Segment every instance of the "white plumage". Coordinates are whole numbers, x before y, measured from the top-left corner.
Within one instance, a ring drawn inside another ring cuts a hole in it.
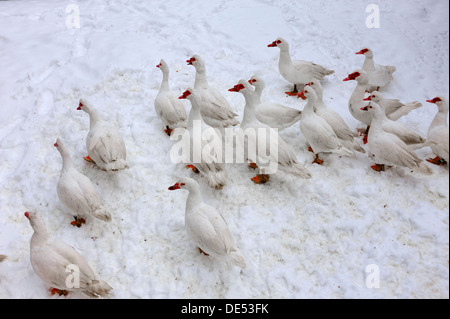
[[[281,104],[272,102],[261,102],[262,93],[265,87],[265,84],[261,77],[256,76],[252,76],[248,83],[252,84],[255,88],[256,100],[257,108],[256,117],[258,121],[280,131],[286,128],[291,126],[295,123],[299,121],[301,117],[301,111],[290,107],[287,107]]]
[[[316,94],[317,98],[317,102],[315,103],[314,108],[315,113],[325,120],[331,127],[337,136],[345,147],[365,154],[365,150],[361,146],[355,139],[358,135],[350,129],[343,119],[337,112],[330,108],[326,106],[323,100],[323,88],[320,82],[316,81],[308,83],[308,86],[312,88]]]
[[[193,65],[196,70],[194,88],[198,91],[201,96],[201,115],[205,123],[210,126],[216,128],[216,127],[223,128],[239,125],[239,121],[235,118],[237,115],[232,109],[230,105],[223,95],[215,88],[209,86],[206,74],[205,64],[202,58],[195,54],[192,58],[186,61],[189,65]]]
[[[171,89],[169,83],[169,67],[163,58],[157,66],[163,72],[163,77],[160,88],[154,102],[155,111],[161,120],[165,129],[166,134],[171,135],[172,130],[179,127],[186,128],[187,122],[187,115],[184,106],[175,93]]]
[[[427,133],[428,143],[430,147],[433,152],[437,157],[433,159],[428,159],[428,161],[434,164],[443,165],[449,162],[449,130],[447,120],[449,109],[448,99],[442,96],[435,98],[431,100],[427,100],[427,102],[435,104],[438,107],[438,111],[430,125]]]
[[[60,153],[63,161],[60,175],[57,186],[57,193],[60,199],[69,209],[75,213],[75,221],[71,224],[81,227],[80,220],[85,220],[87,216],[92,216],[104,221],[111,221],[111,214],[103,207],[102,200],[96,189],[88,177],[78,171],[73,164],[70,154],[59,137],[54,145]]]
[[[384,114],[379,105],[372,101],[362,108],[362,111],[368,112],[372,117],[371,128],[368,135],[368,145],[371,153],[373,154],[375,162],[379,165],[386,165],[391,166],[406,167],[424,174],[428,175],[432,174],[432,170],[414,153],[415,152],[397,136],[384,130],[382,124]]]
[[[315,155],[314,163],[319,163],[320,165],[323,161],[319,159],[319,153],[335,153],[342,156],[350,156],[354,155],[354,151],[344,146],[342,140],[338,137],[332,128],[325,119],[316,114],[314,110],[318,100],[316,93],[311,87],[305,86],[304,90],[299,93],[299,97],[303,96],[307,98],[307,103],[302,112],[302,117],[300,123],[300,129],[303,135],[312,149]]]
[[[193,170],[197,169],[206,179],[209,186],[216,189],[222,189],[226,182],[226,176],[223,158],[223,147],[221,133],[216,131],[216,128],[209,127],[205,124],[201,115],[201,96],[195,88],[190,87],[178,98],[183,99],[188,99],[191,103],[191,108],[188,120],[188,130],[182,132],[184,143],[189,143],[189,145],[185,145],[184,150],[188,149],[189,153],[183,154],[188,157],[183,160],[190,163],[194,166]],[[205,130],[209,130],[209,133],[214,134],[209,142],[203,140],[202,136],[198,136],[199,140],[194,140],[195,136],[194,131],[194,124],[198,124],[203,136]],[[194,145],[197,143],[201,147],[198,151]],[[193,153],[199,151],[198,155]]]
[[[370,48],[365,48],[355,54],[360,54],[365,56],[365,60],[361,69],[366,72],[368,77],[369,83],[368,91],[371,92],[375,90],[386,87],[394,79],[392,74],[396,71],[396,67],[388,65],[385,66],[374,63],[373,56],[373,52]]]
[[[293,150],[279,135],[276,131],[264,124],[258,121],[256,117],[257,107],[255,104],[255,93],[251,85],[245,80],[241,80],[232,88],[228,91],[243,93],[245,101],[244,115],[241,124],[241,129],[246,133],[250,128],[251,133],[240,137],[239,142],[244,151],[249,151],[244,155],[250,162],[256,164],[259,168],[261,174],[251,179],[256,183],[263,183],[267,181],[270,174],[274,174],[278,168],[288,174],[307,179],[311,178],[311,174],[298,160]],[[265,149],[261,150],[258,146],[262,138],[266,139]],[[255,150],[254,155],[248,150]]]
[[[34,271],[41,279],[48,286],[58,290],[59,294],[69,291],[78,291],[92,297],[108,297],[112,289],[110,285],[97,276],[83,257],[72,247],[60,240],[51,237],[46,228],[45,224],[36,212],[26,212],[25,215],[28,219],[34,231],[30,243],[30,261]],[[72,279],[68,276],[73,274]]]
[[[88,113],[90,117],[90,130],[86,139],[86,145],[89,158],[102,169],[108,171],[116,171],[128,168],[126,160],[126,147],[123,139],[116,127],[112,126],[100,117],[97,111],[92,104],[85,99],[81,97],[78,109]]]
[[[404,142],[409,145],[416,149],[420,148],[426,145],[425,144],[426,140],[417,133],[415,132],[404,123],[393,120],[390,116],[386,115],[385,106],[385,100],[382,94],[378,91],[374,91],[366,100],[371,100],[379,105],[383,112],[380,113],[381,120],[381,124],[384,130],[397,136]]]
[[[280,50],[279,64],[278,65],[279,71],[283,78],[294,85],[294,91],[285,93],[290,95],[295,93],[299,90],[303,89],[304,84],[314,81],[321,81],[325,76],[333,74],[335,70],[330,70],[322,66],[312,62],[301,60],[292,60],[289,49],[289,44],[284,38],[279,37],[267,47],[278,47]]]
[[[186,201],[185,216],[185,225],[187,233],[201,251],[208,255],[219,257],[227,256],[237,265],[246,269],[246,263],[244,258],[236,249],[232,235],[228,226],[222,215],[213,207],[205,203],[201,196],[199,186],[197,182],[190,178],[185,177],[180,179],[177,183],[170,187],[169,190],[185,189],[190,191]]]

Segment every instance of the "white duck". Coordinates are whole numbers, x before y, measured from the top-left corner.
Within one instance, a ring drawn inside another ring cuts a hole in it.
[[[356,53],[356,54],[365,56],[365,60],[362,68],[367,74],[369,81],[369,86],[368,88],[369,92],[374,90],[378,90],[388,85],[393,79],[392,74],[396,71],[396,67],[392,66],[387,66],[375,64],[373,58],[373,52],[370,48],[365,48]]]
[[[103,207],[101,198],[94,186],[88,177],[79,172],[75,167],[73,163],[70,155],[67,149],[59,137],[54,145],[60,153],[63,161],[60,175],[57,186],[57,193],[61,201],[71,210],[75,213],[75,220],[70,224],[79,227],[84,223],[87,216],[92,216],[104,221],[111,221],[111,216],[107,210]]]
[[[90,130],[87,136],[86,145],[88,155],[85,159],[94,163],[104,170],[109,171],[116,171],[128,168],[126,160],[126,147],[123,139],[116,127],[112,126],[101,118],[99,114],[92,104],[85,99],[81,97],[77,110],[82,110],[90,115]]]
[[[178,98],[178,97],[171,89],[169,83],[169,67],[163,58],[157,66],[163,73],[163,77],[160,88],[156,97],[154,103],[155,110],[157,114],[162,121],[165,128],[164,132],[170,136],[170,135],[174,128],[182,127],[186,129],[187,121],[187,115],[184,106]]]
[[[30,260],[32,267],[36,273],[46,285],[53,287],[52,292],[66,295],[69,291],[80,292],[92,297],[108,297],[112,289],[110,285],[98,277],[91,268],[86,261],[74,248],[62,241],[51,237],[46,228],[45,224],[36,212],[26,212],[25,215],[28,219],[34,231],[30,243]],[[77,275],[73,274],[71,279],[70,274],[77,272]]]
[[[369,100],[373,100],[375,103],[379,104],[381,108],[385,111],[386,116],[390,119],[394,121],[398,120],[401,117],[406,115],[413,110],[421,107],[423,104],[417,101],[411,102],[404,104],[400,100],[396,99],[386,99],[381,92],[373,91],[368,97],[364,99],[365,101]]]
[[[382,110],[382,126],[385,131],[396,135],[405,143],[410,146],[414,149],[418,149],[425,146],[426,140],[419,135],[402,122],[395,121],[385,114],[384,99],[381,93],[377,91],[373,91],[364,101],[372,101],[378,104]]]
[[[226,177],[223,157],[219,154],[223,154],[223,147],[220,132],[215,131],[216,129],[206,126],[202,119],[201,112],[201,96],[195,88],[189,87],[178,99],[188,99],[192,104],[188,120],[188,129],[187,134],[184,138],[184,143],[191,143],[185,148],[190,150],[189,157],[183,160],[192,164],[187,166],[197,173],[201,173],[206,179],[209,186],[216,189],[222,189],[225,184],[226,186]],[[211,133],[217,133],[208,143],[202,139],[201,141],[194,141],[194,125],[199,123],[202,133],[205,129],[209,129]],[[201,142],[200,147],[199,154],[193,154],[197,151],[194,145]]]
[[[332,127],[328,123],[327,121],[314,112],[315,107],[318,103],[318,99],[314,89],[308,86],[305,86],[304,90],[297,95],[300,97],[306,97],[307,103],[302,112],[302,117],[300,123],[300,130],[310,146],[315,156],[313,163],[321,164],[324,162],[319,157],[319,153],[335,153],[342,156],[350,156],[354,155],[354,151],[344,146],[343,142],[335,133]]]
[[[449,161],[449,131],[447,122],[447,118],[449,110],[449,104],[447,98],[440,96],[426,101],[437,105],[438,111],[430,125],[427,135],[429,145],[436,157],[432,159],[427,159],[428,162],[438,165],[446,165]]]
[[[256,115],[257,120],[273,128],[276,128],[280,131],[286,128],[291,126],[295,123],[299,121],[301,117],[301,111],[290,107],[287,107],[278,103],[269,102],[265,102],[261,103],[262,92],[265,88],[265,84],[263,80],[254,74],[248,82],[255,87],[256,101],[254,102],[258,105]]]
[[[350,129],[341,116],[337,112],[330,108],[326,106],[323,100],[323,88],[319,81],[307,83],[307,86],[313,89],[316,94],[317,98],[317,102],[314,106],[315,113],[325,120],[332,128],[336,135],[342,142],[345,147],[365,154],[365,150],[359,144],[355,139],[358,135]]]
[[[364,101],[366,91],[368,90],[369,84],[367,75],[362,69],[358,69],[351,73],[342,81],[348,81],[355,80],[357,84],[349,100],[348,106],[351,114],[354,118],[365,124],[368,128],[359,131],[362,132],[364,143],[367,143],[367,137],[372,119],[369,113],[360,110],[367,104]],[[385,113],[388,117],[393,113],[393,119],[396,119],[401,116],[408,114],[411,110],[420,106],[420,103],[416,102],[412,102],[407,104],[389,102],[391,103],[386,103]]]
[[[382,122],[385,116],[383,111],[379,105],[372,101],[369,101],[367,106],[361,107],[362,111],[368,112],[372,117],[371,128],[368,135],[368,144],[370,151],[374,158],[376,165],[372,166],[373,170],[382,171],[385,169],[385,165],[391,166],[406,167],[418,171],[423,174],[429,175],[432,174],[432,170],[426,165],[424,161],[419,158],[408,145],[403,142],[397,135],[387,132],[383,128]]]
[[[172,186],[169,187],[170,190],[184,189],[190,191],[186,201],[185,216],[185,226],[188,234],[202,253],[206,255],[211,255],[217,257],[221,257],[225,256],[229,258],[237,265],[246,269],[246,263],[244,258],[236,249],[232,235],[226,222],[222,215],[213,207],[205,203],[202,199],[199,186],[197,182],[190,178],[184,177]]]
[[[241,80],[232,88],[228,90],[231,92],[238,92],[244,95],[245,101],[245,106],[243,118],[241,125],[241,129],[245,132],[252,131],[249,133],[255,133],[246,135],[239,141],[243,147],[244,152],[247,151],[246,155],[251,164],[255,164],[260,169],[260,173],[251,180],[259,185],[268,181],[270,174],[277,172],[272,169],[275,166],[286,173],[302,178],[308,179],[311,178],[311,174],[304,166],[300,164],[292,148],[281,138],[277,132],[266,125],[258,121],[256,117],[257,107],[255,93],[251,85],[245,80]],[[258,146],[259,142],[262,138],[266,138],[266,144],[265,149],[261,150]],[[277,150],[276,154],[273,154],[274,147]],[[254,155],[252,152],[247,150],[254,150]],[[263,133],[264,136],[259,136]]]
[[[186,61],[189,65],[193,65],[196,70],[196,73],[194,87],[198,91],[202,98],[201,109],[201,114],[204,121],[208,126],[215,127],[224,128],[238,125],[239,121],[235,118],[237,115],[232,109],[228,102],[225,98],[217,89],[210,87],[207,80],[205,64],[202,58],[195,54],[193,57]]]
[[[294,88],[292,92],[285,92],[289,95],[297,95],[298,91],[303,89],[304,84],[314,81],[321,81],[325,76],[333,74],[335,70],[330,70],[322,66],[309,61],[299,60],[292,60],[290,55],[288,42],[284,39],[280,37],[267,46],[269,47],[278,47],[280,50],[279,64],[278,65],[279,71],[283,78],[294,85]]]

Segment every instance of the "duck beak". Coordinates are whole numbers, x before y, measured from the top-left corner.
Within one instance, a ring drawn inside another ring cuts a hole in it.
[[[83,106],[83,104],[81,103],[79,103],[79,107],[78,105],[77,110],[81,110],[81,109]]]
[[[306,100],[307,99],[304,94],[304,91],[302,91],[297,94],[297,98],[303,98],[301,99]]]
[[[29,214],[29,212],[25,212],[25,214],[24,214],[26,218],[30,219]]]
[[[169,187],[168,190],[175,190],[180,189],[179,183],[178,183],[174,184],[174,185]]]
[[[371,96],[368,97],[362,100],[365,101],[371,101]]]
[[[366,106],[364,107],[362,107],[361,110],[364,111],[368,111],[368,107]]]
[[[269,47],[277,47],[276,41],[273,41],[272,43],[267,46]]]

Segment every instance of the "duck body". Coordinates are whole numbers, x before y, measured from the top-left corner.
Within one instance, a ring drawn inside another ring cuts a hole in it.
[[[195,66],[196,72],[194,87],[201,96],[201,105],[200,109],[201,115],[205,123],[210,126],[216,128],[223,128],[235,126],[239,124],[239,121],[235,118],[237,115],[232,109],[225,97],[215,88],[210,86],[207,80],[205,64],[202,58],[195,54],[191,59],[187,60],[187,64]]]
[[[169,190],[185,189],[190,191],[186,201],[185,216],[185,225],[187,233],[201,251],[208,255],[219,257],[228,257],[238,266],[245,268],[246,264],[244,257],[236,250],[233,238],[227,223],[217,209],[205,203],[201,197],[199,186],[197,182],[189,178],[185,177],[180,179],[177,183],[169,188]]]
[[[261,102],[262,91],[265,89],[265,83],[260,77],[254,76],[248,82],[255,87],[255,95],[256,99],[255,102],[257,105],[256,117],[258,121],[269,126],[269,127],[278,129],[280,131],[285,129],[291,126],[300,120],[301,116],[301,111],[290,107],[287,107],[281,104],[272,102]]]
[[[190,101],[192,106],[188,118],[188,128],[184,133],[189,135],[184,139],[185,143],[190,143],[184,147],[190,150],[189,157],[183,160],[192,164],[194,168],[198,170],[201,175],[205,177],[209,186],[216,189],[222,189],[226,184],[226,176],[223,158],[223,146],[220,132],[217,132],[218,128],[210,128],[203,120],[201,113],[201,95],[195,88],[189,87],[179,98],[185,98]],[[198,141],[194,141],[194,125],[198,125],[202,132],[208,130],[212,135],[209,141],[204,140]],[[194,146],[200,142],[200,151]]]
[[[379,105],[373,102],[369,102],[369,104],[363,107],[363,111],[370,112],[373,119],[371,123],[371,128],[368,134],[368,145],[370,150],[374,157],[375,161],[379,164],[391,166],[404,167],[417,171],[423,174],[429,175],[432,174],[432,170],[397,136],[384,130],[382,125],[383,111]]]
[[[383,112],[379,115],[381,119],[381,124],[384,131],[391,133],[397,136],[405,143],[409,145],[414,145],[417,147],[424,146],[426,141],[425,139],[411,129],[405,124],[392,119],[387,113],[392,114],[391,110],[387,111],[385,108],[386,100],[380,92],[374,90],[369,97],[365,99],[377,103]],[[395,111],[398,115],[399,108]],[[417,102],[420,106],[422,104]],[[403,103],[401,107],[404,107]]]
[[[80,99],[80,104],[78,109],[84,111],[90,115],[90,129],[86,141],[86,146],[89,158],[98,166],[105,171],[118,171],[128,168],[128,165],[126,161],[126,147],[123,139],[116,127],[111,125],[102,119],[91,103],[84,99]]]
[[[295,154],[291,147],[281,138],[277,132],[268,126],[258,121],[256,117],[256,112],[257,106],[255,102],[255,93],[251,85],[246,80],[240,80],[236,85],[228,91],[243,93],[245,101],[244,115],[241,124],[241,129],[245,131],[249,130],[255,134],[249,134],[240,139],[241,149],[247,150],[255,150],[254,153],[248,152],[244,155],[251,163],[255,163],[259,168],[261,175],[269,175],[274,173],[279,169],[284,172],[291,175],[302,178],[309,179],[312,175],[303,165],[299,163]],[[258,140],[265,137],[265,150],[260,150]],[[259,183],[258,179],[252,178],[253,181]],[[273,151],[274,147],[276,150],[275,155]]]
[[[76,214],[75,221],[79,218],[86,219],[89,215],[104,221],[111,221],[111,215],[103,206],[101,197],[88,177],[78,171],[73,164],[68,151],[62,141],[58,138],[55,144],[55,146],[61,154],[63,161],[63,165],[57,185],[57,193],[59,198],[63,204]]]
[[[344,147],[353,150],[363,153],[365,153],[365,151],[355,139],[358,135],[350,129],[341,116],[337,112],[330,108],[326,106],[323,100],[323,90],[322,85],[318,82],[311,82],[307,84],[316,92],[317,100],[314,106],[314,112],[319,116],[325,120],[333,130],[336,135],[341,141]]]
[[[170,135],[173,129],[180,128],[186,128],[187,124],[187,117],[186,110],[176,94],[170,89],[169,82],[169,67],[163,58],[157,66],[163,73],[163,79],[159,90],[154,102],[155,111],[162,122],[165,129],[166,134]]]
[[[288,42],[280,37],[267,46],[272,47],[278,47],[280,50],[280,54],[278,66],[279,71],[283,78],[294,85],[294,89],[291,93],[294,93],[303,88],[304,84],[314,81],[318,81],[323,80],[325,76],[333,74],[335,70],[330,70],[322,66],[312,62],[301,60],[292,60],[290,55]],[[285,92],[290,94],[291,92]]]
[[[355,54],[360,54],[366,56],[362,68],[362,70],[366,72],[369,81],[368,90],[370,92],[383,88],[390,84],[393,79],[393,74],[396,70],[396,67],[387,65],[380,65],[375,63],[373,59],[373,52],[370,48],[365,48]]]
[[[62,291],[74,291],[81,292],[92,297],[107,297],[112,289],[105,281],[100,280],[86,261],[73,247],[60,240],[54,238],[50,236],[43,222],[38,214],[34,212],[26,212],[25,216],[29,219],[34,231],[30,243],[30,261],[33,269],[45,284]],[[72,271],[78,274],[78,281],[74,278],[73,282],[67,280]]]
[[[448,99],[442,96],[435,98],[431,100],[426,101],[437,105],[438,111],[430,125],[427,134],[427,138],[431,149],[434,154],[438,157],[434,159],[428,159],[428,161],[434,164],[443,165],[447,164],[449,161],[449,131],[448,127],[447,120],[449,109]]]
[[[300,130],[315,154],[318,161],[318,153],[335,153],[344,156],[350,156],[355,155],[353,151],[344,146],[341,140],[337,136],[333,129],[326,120],[319,116],[314,110],[316,103],[317,105],[318,100],[317,96],[313,88],[306,86],[304,90],[298,94],[301,96],[305,96],[308,101],[302,112],[302,117],[300,123]]]

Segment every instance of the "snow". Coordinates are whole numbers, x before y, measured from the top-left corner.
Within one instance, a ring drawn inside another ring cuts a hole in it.
[[[379,173],[370,169],[371,162],[365,153],[348,159],[326,154],[324,166],[315,165],[297,124],[279,134],[294,148],[297,158],[314,174],[311,180],[298,179],[282,173],[273,176],[267,185],[255,185],[250,180],[254,173],[243,164],[226,164],[228,184],[220,191],[208,188],[203,179],[181,165],[172,163],[168,155],[173,144],[165,135],[153,107],[162,77],[156,66],[163,57],[170,66],[170,86],[180,94],[194,82],[195,70],[184,61],[197,53],[204,59],[209,83],[221,91],[242,119],[244,101],[242,95],[227,91],[241,79],[248,79],[255,73],[267,81],[263,98],[301,109],[305,102],[284,95],[291,87],[277,71],[279,49],[266,46],[279,36],[289,41],[293,58],[313,61],[336,71],[324,81],[324,99],[327,105],[339,112],[353,130],[363,126],[349,114],[347,103],[356,83],[341,80],[363,63],[363,57],[353,54],[367,45],[374,50],[376,63],[397,66],[393,83],[384,92],[385,96],[407,102],[417,100],[425,104],[400,120],[424,136],[438,108],[424,101],[440,94],[449,95],[449,17],[447,1],[378,1],[380,12],[380,28],[366,28],[366,1],[332,1],[238,0],[148,2],[116,0],[102,1],[75,1],[80,13],[80,28],[68,28],[66,7],[72,3],[53,0],[0,1],[0,159],[0,253],[9,257],[0,264],[0,298],[86,298],[74,292],[67,297],[51,296],[46,286],[33,271],[29,259],[29,241],[33,232],[23,212],[33,210],[41,214],[52,234],[73,246],[83,255],[99,276],[114,288],[112,298],[449,298],[449,200],[448,167],[433,167],[434,175],[426,176],[395,168]],[[184,227],[185,192],[167,190],[180,176],[191,176],[200,183],[204,201],[219,209],[228,223],[238,248],[247,260],[248,269],[242,270],[225,261],[201,255],[188,237]],[[70,214],[57,197],[56,186],[62,162],[53,144],[59,136],[70,151],[76,167],[94,182],[114,218],[110,224],[92,218],[81,228],[72,227]],[[89,115],[76,110],[80,96],[89,99],[107,120],[118,127],[127,145],[129,169],[112,174],[101,171],[81,158],[86,155],[85,141],[89,128]],[[378,289],[365,284],[371,273],[369,265],[376,265],[380,276]],[[416,153],[422,158],[435,157],[427,146]]]

